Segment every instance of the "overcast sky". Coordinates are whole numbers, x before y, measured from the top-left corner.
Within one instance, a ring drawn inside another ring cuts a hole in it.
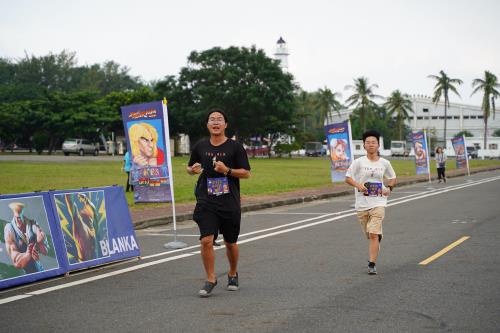
[[[403,0],[353,1],[319,0],[297,1],[284,0],[224,1],[212,0],[152,1],[100,0],[70,1],[0,0],[0,56],[15,59],[23,57],[25,52],[39,56],[64,50],[75,51],[80,65],[113,60],[130,68],[133,75],[140,75],[145,81],[159,79],[166,75],[177,75],[191,51],[208,49],[215,46],[256,46],[272,56],[278,39],[282,35],[290,49],[289,68],[297,83],[305,90],[312,91],[325,86],[342,94],[344,98],[350,94],[343,89],[356,78],[362,76],[379,85],[378,94],[385,96],[397,88],[406,93],[431,95],[434,83],[427,76],[443,69],[450,77],[463,79],[464,84],[458,88],[462,98],[452,96],[450,101],[480,105],[480,95],[471,98],[471,80],[484,76],[484,70],[490,70],[500,78],[500,0]]]

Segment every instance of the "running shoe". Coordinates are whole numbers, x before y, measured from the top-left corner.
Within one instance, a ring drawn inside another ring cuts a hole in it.
[[[205,283],[203,287],[199,291],[199,296],[202,297],[208,297],[211,295],[212,291],[217,284],[217,281],[214,282],[216,283],[213,283],[209,281],[205,281]]]
[[[375,265],[373,266],[368,266],[368,274],[371,275],[376,275],[377,273],[377,271]]]
[[[238,277],[238,273],[236,273],[236,276],[232,277],[228,275],[228,279],[227,290],[232,291],[237,291],[239,288]]]

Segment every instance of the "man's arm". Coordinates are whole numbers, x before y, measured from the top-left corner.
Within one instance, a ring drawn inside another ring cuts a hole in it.
[[[47,255],[48,252],[46,247],[45,245],[46,241],[46,237],[45,234],[40,227],[36,224],[35,225],[37,237],[37,242],[38,248],[41,253],[45,255]]]
[[[251,174],[250,175],[250,171],[243,168],[235,169],[230,168],[225,165],[222,161],[216,161],[214,170],[225,175],[237,178],[249,178]]]
[[[346,183],[352,186],[360,191],[360,192],[367,193],[368,190],[363,184],[357,183],[354,179],[350,177],[346,177],[345,180]]]
[[[32,258],[32,253],[34,245],[33,243],[29,244],[26,252],[24,253],[19,252],[15,242],[15,238],[11,230],[5,233],[5,246],[15,268],[21,269],[25,267],[29,263]]]

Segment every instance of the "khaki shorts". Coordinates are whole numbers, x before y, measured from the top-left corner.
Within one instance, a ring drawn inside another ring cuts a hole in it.
[[[358,211],[357,213],[362,230],[365,234],[368,239],[370,234],[374,234],[381,235],[383,234],[382,225],[385,215],[385,207],[377,207],[362,211]]]

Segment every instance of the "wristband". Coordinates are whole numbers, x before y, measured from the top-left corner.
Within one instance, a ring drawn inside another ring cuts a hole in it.
[[[395,186],[387,186],[390,190],[392,192],[394,187]]]
[[[226,176],[230,176],[232,172],[232,169],[231,168],[227,168],[229,169],[223,174]]]

